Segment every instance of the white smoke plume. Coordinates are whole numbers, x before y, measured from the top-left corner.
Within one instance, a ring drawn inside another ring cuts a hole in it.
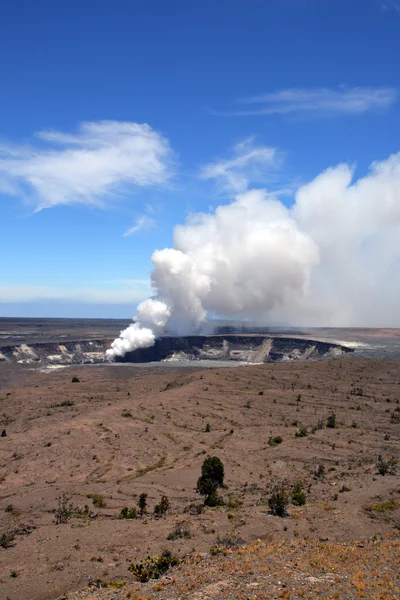
[[[195,214],[174,230],[174,248],[154,251],[152,281],[155,297],[139,305],[135,323],[128,327],[113,344],[107,355],[109,360],[138,348],[152,345],[168,324],[179,332],[191,332],[210,315],[250,319],[258,323],[283,323],[312,326],[400,326],[398,303],[400,296],[400,153],[391,156],[385,161],[373,163],[367,176],[355,181],[352,169],[345,163],[327,170],[297,191],[293,205],[289,209],[276,197],[270,195],[264,190],[250,190],[237,196],[231,204],[218,207],[213,214]]]

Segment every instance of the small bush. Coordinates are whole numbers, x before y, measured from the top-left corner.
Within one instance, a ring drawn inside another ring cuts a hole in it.
[[[211,431],[211,428],[209,423],[207,423],[204,431],[207,432],[207,433]]]
[[[147,500],[148,494],[146,493],[142,493],[139,497],[139,504],[138,502],[139,508],[139,512],[140,516],[143,516],[145,514],[147,506]]]
[[[67,494],[63,493],[63,495],[58,498],[58,506],[55,512],[55,524],[67,524],[74,512],[74,507],[72,503],[70,503],[70,498]]]
[[[289,496],[286,488],[282,483],[276,486],[268,500],[268,503],[271,513],[276,516],[282,517],[286,516],[287,512],[287,508],[289,504]]]
[[[218,537],[214,545],[210,549],[210,553],[212,557],[218,554],[227,554],[227,550],[234,547],[239,546],[244,541],[239,538],[235,539],[227,536],[222,538],[218,536]]]
[[[391,414],[390,422],[393,424],[400,424],[400,413],[398,412],[393,411]]]
[[[73,376],[71,381],[72,383],[76,383],[80,382],[79,378],[75,376]]]
[[[226,506],[230,509],[234,509],[239,508],[242,504],[242,502],[232,497],[229,497],[226,501]]]
[[[365,509],[368,512],[373,512],[382,513],[388,511],[396,510],[400,506],[400,502],[392,498],[385,501],[370,505],[366,506]]]
[[[198,503],[191,503],[189,506],[184,509],[184,512],[187,513],[194,515],[198,515],[204,513],[204,504]]]
[[[89,497],[92,499],[93,505],[97,508],[102,508],[106,506],[106,501],[105,503],[104,495],[100,494],[93,494],[88,496]]]
[[[160,502],[155,506],[154,511],[155,515],[160,516],[162,516],[166,514],[170,507],[170,503],[167,497],[168,496],[162,495]]]
[[[335,413],[332,413],[332,414],[328,416],[326,426],[328,428],[335,428],[336,426],[336,417]]]
[[[339,493],[350,492],[351,490],[351,488],[343,484],[340,490],[339,489]]]
[[[168,534],[167,538],[168,540],[185,539],[189,539],[192,537],[189,529],[187,525],[183,522],[181,523],[177,523],[174,528],[172,532]]]
[[[302,506],[306,504],[306,501],[307,497],[306,493],[303,489],[301,482],[297,482],[294,486],[291,492],[291,496],[292,504],[293,504],[297,506]]]
[[[11,504],[8,504],[4,510],[6,513],[10,513],[12,516],[17,517],[22,513]]]
[[[149,557],[138,563],[133,563],[131,560],[128,570],[131,571],[137,580],[144,583],[152,579],[157,579],[167,571],[171,567],[179,564],[180,560],[177,556],[175,556],[168,550],[164,550],[160,557]]]
[[[324,465],[319,465],[314,473],[314,479],[323,480],[325,476],[325,469]]]
[[[1,547],[6,549],[10,547],[11,546],[14,539],[14,534],[10,532],[4,532],[0,534],[0,545]]]
[[[394,458],[388,460],[384,459],[380,454],[378,458],[376,465],[378,470],[378,473],[383,476],[388,475],[386,474],[392,475],[396,475],[396,470],[397,462]]]
[[[270,437],[268,441],[268,445],[271,447],[275,447],[280,444],[281,444],[283,440],[281,436],[277,436],[273,437]]]
[[[128,507],[125,507],[121,510],[119,518],[122,519],[136,519],[137,517],[137,508],[133,507],[129,509]]]
[[[295,433],[295,437],[298,438],[306,437],[308,434],[308,432],[306,427],[302,427],[300,430]]]

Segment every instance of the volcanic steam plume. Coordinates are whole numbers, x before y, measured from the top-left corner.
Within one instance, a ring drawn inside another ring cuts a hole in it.
[[[373,163],[368,174],[353,183],[353,170],[346,163],[327,170],[297,191],[293,205],[289,209],[275,196],[262,189],[253,189],[238,195],[231,204],[219,206],[213,214],[197,214],[189,217],[186,224],[174,228],[174,249],[155,250],[152,257],[154,268],[151,275],[154,297],[139,304],[134,322],[113,343],[107,354],[109,360],[136,349],[151,346],[167,325],[181,333],[193,331],[209,316],[249,319],[257,323],[289,323],[294,325],[367,326],[394,326],[400,324],[400,317],[397,306],[400,295],[400,153],[380,162]]]

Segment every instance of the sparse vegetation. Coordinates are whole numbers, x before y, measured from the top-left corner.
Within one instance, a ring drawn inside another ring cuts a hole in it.
[[[397,461],[394,459],[386,459],[379,455],[378,458],[376,465],[378,470],[378,473],[383,476],[388,475],[395,475],[396,473]]]
[[[297,506],[302,506],[306,504],[307,496],[307,495],[303,488],[303,484],[301,482],[297,482],[293,487],[290,494],[292,503],[293,504]]]
[[[180,522],[182,523],[176,523],[172,532],[169,533],[167,537],[168,540],[185,539],[190,539],[192,536],[189,529],[188,525],[184,522]]]
[[[78,377],[74,376],[73,375],[71,382],[74,383],[79,383],[80,381]]]
[[[300,430],[295,433],[295,437],[298,438],[306,437],[308,434],[307,428],[305,427],[301,427]]]
[[[67,494],[63,493],[61,497],[58,498],[58,504],[57,508],[55,512],[55,524],[67,524],[74,512],[74,505],[70,502],[70,498]]]
[[[119,518],[122,519],[136,519],[137,517],[137,510],[135,507],[129,508],[125,507],[121,510]]]
[[[205,496],[205,505],[212,506],[216,506],[218,503],[217,489],[224,486],[224,466],[222,462],[218,457],[214,456],[215,457],[209,457],[204,460],[202,467],[201,475],[197,482],[197,490],[201,495]]]
[[[365,507],[365,511],[372,513],[383,513],[389,511],[393,511],[400,507],[400,501],[390,498],[388,500],[369,505]]]
[[[93,505],[97,508],[102,508],[106,507],[106,504],[105,499],[103,494],[91,494],[87,496],[92,499]]]
[[[11,504],[8,504],[4,510],[5,512],[10,514],[14,517],[16,517],[20,516],[21,512],[17,509]]]
[[[325,468],[322,464],[318,466],[314,473],[314,479],[321,480],[323,480],[325,477]]]
[[[281,483],[276,485],[271,494],[268,500],[268,504],[271,512],[274,516],[285,517],[287,513],[287,508],[289,505],[289,495],[286,486]]]
[[[277,436],[273,437],[270,437],[268,441],[268,445],[271,447],[275,447],[280,444],[281,444],[283,440],[281,436]]]
[[[160,557],[151,557],[149,556],[141,562],[135,563],[131,561],[128,570],[131,571],[138,581],[142,582],[146,582],[152,579],[157,579],[162,575],[170,568],[179,564],[180,560],[177,556],[175,556],[168,550],[164,550]]]
[[[146,493],[141,493],[139,497],[139,500],[138,504],[139,508],[139,512],[140,516],[143,516],[146,512],[147,504],[147,500],[148,494]]]
[[[0,547],[1,547],[5,549],[9,548],[14,540],[14,534],[10,532],[4,532],[0,534]]]
[[[327,428],[334,429],[336,426],[336,417],[335,413],[332,413],[332,414],[328,416],[326,426]]]
[[[218,536],[216,541],[210,549],[210,555],[213,556],[220,554],[226,554],[229,549],[237,546],[241,544],[242,540],[238,538],[237,539],[229,537],[230,536],[220,537]]]
[[[160,502],[155,506],[154,510],[154,514],[157,516],[163,516],[166,514],[170,507],[170,503],[168,498],[166,495],[162,495]]]
[[[399,413],[397,409],[391,413],[390,422],[393,424],[400,424],[400,411]]]

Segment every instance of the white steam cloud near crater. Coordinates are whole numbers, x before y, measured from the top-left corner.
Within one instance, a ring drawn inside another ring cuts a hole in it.
[[[133,324],[121,333],[106,354],[110,360],[136,349],[151,346],[168,325],[179,333],[188,333],[204,322],[208,314],[250,319],[259,323],[286,323],[311,326],[399,326],[400,272],[400,152],[383,161],[373,163],[367,175],[355,181],[353,171],[346,163],[326,170],[309,183],[299,188],[292,206],[288,209],[280,200],[262,189],[253,189],[237,195],[232,203],[218,207],[213,213],[191,215],[185,224],[175,227],[173,248],[155,251],[152,257],[154,268],[151,275],[154,296],[139,305]]]

